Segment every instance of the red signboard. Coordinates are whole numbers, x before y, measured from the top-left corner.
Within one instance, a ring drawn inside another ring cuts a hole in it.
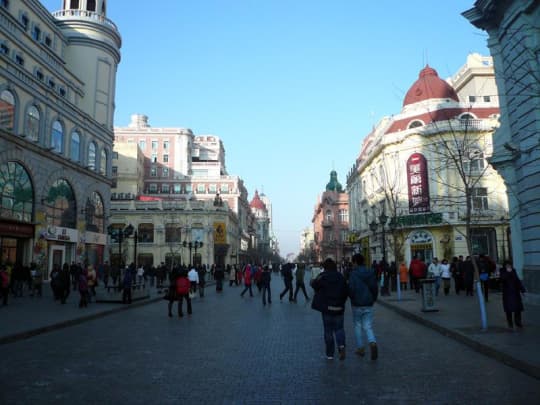
[[[6,236],[10,236],[24,238],[30,238],[34,236],[34,226],[31,224],[18,223],[10,222],[0,222],[0,235]]]
[[[409,204],[409,213],[421,213],[430,211],[430,207],[429,186],[428,179],[427,162],[424,156],[419,153],[413,153],[407,161],[407,175]]]

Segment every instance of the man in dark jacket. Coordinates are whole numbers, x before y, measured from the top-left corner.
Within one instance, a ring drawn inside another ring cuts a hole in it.
[[[351,301],[354,329],[357,346],[355,353],[363,357],[365,354],[365,348],[363,342],[363,332],[365,332],[370,348],[372,361],[378,358],[378,349],[374,333],[372,328],[373,316],[373,305],[377,298],[378,292],[377,280],[374,271],[365,267],[365,258],[360,254],[355,254],[352,258],[354,268],[350,274],[349,279],[349,296]]]
[[[339,356],[340,360],[345,360],[345,342],[344,319],[344,306],[347,299],[347,285],[345,279],[342,274],[337,271],[337,264],[330,257],[324,261],[323,265],[324,271],[315,279],[311,281],[311,286],[316,291],[312,302],[312,308],[322,313],[324,332],[324,338],[326,346],[326,355],[328,360],[332,360],[334,355],[335,347],[335,342],[337,342]]]
[[[282,275],[284,282],[285,287],[284,289],[280,294],[280,301],[288,292],[289,294],[289,301],[293,302],[293,288],[292,284],[293,276],[292,269],[294,268],[294,264],[292,263],[287,263],[282,266]]]
[[[266,304],[266,298],[268,299],[268,303],[271,304],[271,286],[270,288],[271,280],[271,266],[265,265],[261,276],[262,295],[262,299],[263,305],[264,307]]]

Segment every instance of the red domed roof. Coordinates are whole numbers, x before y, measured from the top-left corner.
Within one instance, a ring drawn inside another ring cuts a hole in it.
[[[250,204],[250,207],[253,208],[261,210],[266,210],[266,207],[262,200],[260,198],[257,190],[256,189],[255,194]]]
[[[404,100],[403,105],[404,106],[430,99],[452,99],[456,101],[459,101],[458,97],[455,91],[448,83],[438,77],[436,70],[426,65],[426,67],[420,71],[418,80],[413,84],[407,93]]]

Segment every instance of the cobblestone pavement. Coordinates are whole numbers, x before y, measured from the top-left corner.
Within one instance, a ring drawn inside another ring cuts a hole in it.
[[[427,403],[492,404],[529,403],[540,396],[538,381],[425,327],[412,322],[381,306],[376,306],[375,325],[381,356],[376,362],[353,355],[354,344],[350,308],[346,311],[347,357],[344,361],[325,359],[320,314],[314,311],[299,297],[299,303],[280,302],[278,295],[283,283],[275,277],[272,284],[274,300],[271,305],[263,307],[259,296],[239,298],[240,287],[226,287],[222,295],[209,288],[205,299],[194,299],[193,316],[168,318],[165,300],[0,346],[2,388],[0,392],[0,404],[118,404],[298,404]]]

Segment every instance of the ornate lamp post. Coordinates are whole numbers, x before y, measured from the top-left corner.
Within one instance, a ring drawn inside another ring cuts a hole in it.
[[[199,241],[190,242],[184,241],[182,245],[184,246],[182,247],[186,247],[189,249],[189,253],[190,263],[188,264],[194,265],[193,260],[192,251],[194,248],[194,254],[196,257],[198,248],[202,248],[203,244],[203,242]]]

